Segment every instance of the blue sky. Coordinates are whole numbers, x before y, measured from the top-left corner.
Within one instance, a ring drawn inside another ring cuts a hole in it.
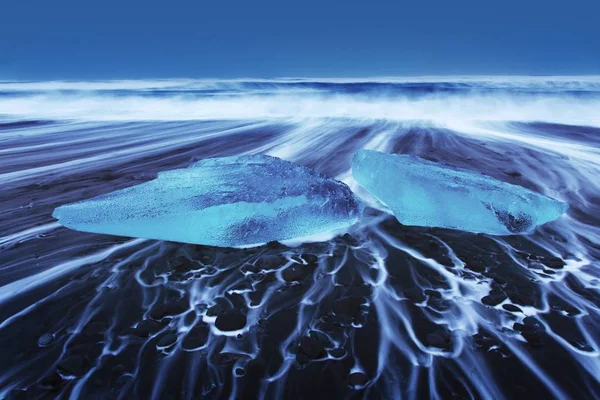
[[[467,74],[600,74],[600,0],[512,0],[490,1],[481,0],[363,1],[304,0],[295,2],[263,0],[232,1],[222,0],[201,1],[109,0],[98,1],[66,0],[10,0],[2,5],[0,16],[0,79],[96,79],[119,78],[206,77],[220,78],[297,76],[344,77]]]

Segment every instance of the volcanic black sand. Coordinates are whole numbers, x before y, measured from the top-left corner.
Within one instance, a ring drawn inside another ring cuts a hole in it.
[[[0,355],[0,398],[119,398],[123,399],[262,398],[469,398],[508,399],[555,398],[594,399],[600,391],[599,308],[600,210],[598,128],[552,123],[495,123],[476,133],[422,123],[347,119],[255,121],[124,122],[38,121],[30,120],[0,125]],[[492,236],[448,230],[407,227],[370,202],[360,223],[329,241],[292,246],[274,242],[248,249],[223,248],[74,232],[58,225],[50,215],[57,206],[147,181],[160,171],[184,167],[201,158],[247,153],[268,153],[288,159],[349,182],[349,165],[355,150],[365,147],[398,153],[407,153],[483,173],[569,202],[568,214],[528,235]]]

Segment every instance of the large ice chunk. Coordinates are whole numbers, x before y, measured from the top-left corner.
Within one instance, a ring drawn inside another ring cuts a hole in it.
[[[566,204],[536,193],[522,187],[503,182],[478,173],[455,169],[410,155],[387,154],[370,150],[359,150],[354,157],[352,167],[353,176],[362,186],[388,207],[402,224],[419,226],[440,227],[500,235],[528,232],[537,226],[556,219],[569,208]]]
[[[264,154],[208,159],[198,162],[191,168],[161,172],[155,180],[87,200],[58,207],[53,214],[62,225],[80,231],[220,246],[241,246],[295,238],[343,228],[355,223],[361,216],[362,206],[348,186],[343,183],[326,177],[311,169]]]

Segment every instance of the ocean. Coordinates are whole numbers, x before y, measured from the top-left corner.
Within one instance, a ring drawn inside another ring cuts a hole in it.
[[[0,82],[0,398],[118,398],[122,399],[271,398],[309,399],[322,398],[452,398],[511,399],[525,398],[594,399],[600,391],[600,77],[481,77],[362,78],[358,79],[287,79]],[[185,167],[201,159],[242,154],[267,154],[293,161],[345,182],[365,201],[367,208],[361,221],[338,235],[248,248],[223,248],[77,232],[62,227],[51,217],[55,207],[151,180],[161,171]],[[359,148],[414,155],[519,185],[569,204],[568,213],[526,235],[495,236],[444,229],[404,226],[357,185],[351,175],[351,159]]]

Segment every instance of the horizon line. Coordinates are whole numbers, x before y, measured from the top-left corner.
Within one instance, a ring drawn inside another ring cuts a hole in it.
[[[560,75],[542,75],[506,74],[502,75],[474,74],[467,75],[461,74],[450,74],[448,75],[391,75],[360,77],[325,77],[295,76],[261,77],[220,78],[208,77],[195,78],[191,77],[133,78],[85,79],[76,78],[70,79],[30,79],[24,80],[0,79],[0,85],[9,84],[59,83],[107,83],[130,82],[247,82],[267,82],[271,81],[292,82],[300,82],[304,81],[313,82],[342,83],[371,83],[434,82],[439,82],[448,80],[461,81],[476,81],[487,80],[491,81],[512,80],[527,80],[531,81],[546,80],[560,81],[573,80],[600,80],[600,74]]]

